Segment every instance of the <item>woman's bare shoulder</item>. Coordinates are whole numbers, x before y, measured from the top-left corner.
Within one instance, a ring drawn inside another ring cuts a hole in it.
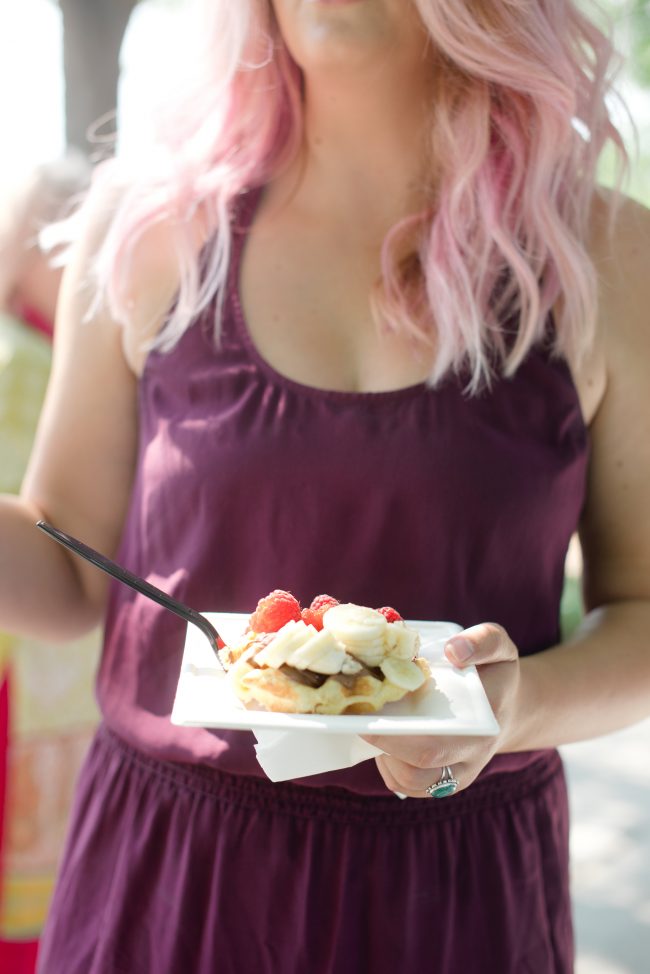
[[[178,226],[172,219],[164,218],[153,222],[134,238],[121,269],[119,285],[124,313],[118,322],[123,328],[123,347],[128,364],[137,375],[141,372],[149,344],[163,325],[179,286],[178,253]],[[99,315],[111,315],[103,296],[97,302],[98,273],[110,234],[114,232],[115,219],[121,208],[129,205],[132,188],[126,180],[118,178],[98,180],[92,188],[79,215],[79,232],[74,275],[77,279],[80,293],[88,288],[89,305],[93,303]],[[203,224],[198,215],[189,228],[197,253],[205,239]],[[99,274],[105,286],[107,276]]]
[[[618,374],[624,373],[631,359],[647,363],[650,352],[650,210],[632,199],[599,187],[593,202],[587,247],[597,277],[597,323],[594,342],[589,351],[574,369],[574,376],[581,400],[586,421],[590,425],[604,401],[608,387]]]
[[[599,313],[598,336],[606,366],[608,381],[624,374],[635,375],[641,362],[645,376],[650,362],[650,210],[638,202],[626,197],[613,201],[615,209],[609,210],[609,199],[605,195],[600,213],[596,207],[595,232],[593,236],[592,253],[599,284]]]
[[[618,313],[627,312],[620,323],[624,327],[627,322],[633,324],[637,319],[640,298],[648,295],[650,286],[650,209],[639,202],[600,188],[595,197],[592,211],[589,242],[588,246],[598,278],[601,313],[601,325],[608,327],[607,317],[613,309]]]

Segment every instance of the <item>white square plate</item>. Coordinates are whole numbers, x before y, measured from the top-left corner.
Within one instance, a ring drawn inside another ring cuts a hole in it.
[[[379,713],[367,715],[334,715],[290,714],[248,710],[238,701],[206,638],[193,624],[188,626],[180,675],[171,720],[179,726],[252,730],[305,730],[336,734],[366,734],[495,735],[499,728],[475,667],[470,666],[462,670],[453,667],[443,656],[444,641],[461,628],[453,623],[409,621],[420,633],[422,642],[421,654],[430,661],[433,677],[421,689],[397,702],[386,705]],[[244,631],[249,615],[222,613],[204,613],[228,644]]]

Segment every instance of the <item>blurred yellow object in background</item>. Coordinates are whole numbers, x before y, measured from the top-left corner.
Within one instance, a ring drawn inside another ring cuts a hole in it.
[[[21,941],[37,939],[46,915],[67,824],[74,781],[98,719],[92,689],[100,642],[98,632],[66,645],[54,646],[0,632],[0,687],[6,680],[9,704],[7,721],[6,776],[0,879],[0,940]],[[0,490],[17,493],[26,466],[47,383],[52,353],[49,338],[8,314],[0,312]]]

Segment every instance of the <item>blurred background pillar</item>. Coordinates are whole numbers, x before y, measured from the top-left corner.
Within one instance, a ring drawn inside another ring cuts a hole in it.
[[[119,70],[119,55],[124,35],[132,12],[139,0],[59,0],[63,21],[63,58],[65,89],[65,124],[67,145],[89,153],[93,141],[89,136],[98,121],[116,110]]]

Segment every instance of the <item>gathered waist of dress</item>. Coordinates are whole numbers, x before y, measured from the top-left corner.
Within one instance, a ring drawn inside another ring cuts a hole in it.
[[[127,742],[103,723],[97,731],[97,741],[117,758],[155,780],[167,782],[168,786],[181,791],[213,796],[215,800],[253,808],[272,807],[277,812],[299,817],[321,817],[333,820],[384,823],[415,824],[464,814],[479,808],[493,807],[530,795],[562,770],[562,762],[557,750],[546,750],[503,756],[501,763],[498,757],[473,784],[446,801],[402,799],[380,787],[374,792],[354,788],[354,768],[287,782],[272,782],[262,774],[236,774],[207,764],[165,760],[145,753]]]

